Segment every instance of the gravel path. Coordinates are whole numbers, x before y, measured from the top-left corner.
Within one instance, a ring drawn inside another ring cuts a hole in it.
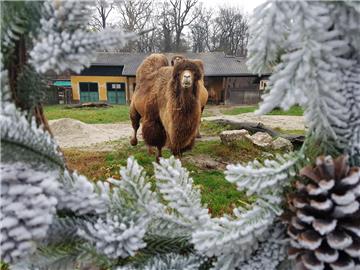
[[[107,124],[87,124],[80,121],[68,118],[63,118],[61,119],[49,121],[50,127],[57,141],[61,148],[84,147],[98,148],[97,144],[103,144],[110,141],[123,140],[129,140],[132,133],[132,128],[129,123]],[[234,115],[224,115],[208,117],[204,117],[203,120],[209,121],[219,119],[228,119],[233,121],[246,122],[260,122],[272,128],[276,128],[276,127],[287,130],[304,130],[304,120],[302,116],[286,116],[274,115],[256,116],[252,113],[244,113],[246,114]],[[138,137],[141,138],[141,129],[139,129]],[[111,145],[107,145],[106,149],[111,149]],[[204,137],[205,141],[208,138]]]

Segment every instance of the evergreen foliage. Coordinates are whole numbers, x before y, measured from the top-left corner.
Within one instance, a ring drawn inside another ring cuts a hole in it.
[[[295,104],[299,104],[305,108],[305,117],[311,133],[315,135],[320,141],[326,142],[330,141],[345,152],[358,146],[359,138],[359,124],[352,116],[360,111],[349,104],[359,99],[358,88],[359,79],[351,76],[358,66],[359,56],[360,16],[358,3],[350,1],[332,3],[319,1],[297,1],[295,2],[268,2],[262,5],[255,10],[251,25],[252,36],[249,42],[249,56],[248,65],[254,72],[261,73],[264,67],[273,67],[274,72],[270,78],[268,92],[263,97],[263,102],[260,107],[258,113],[266,113],[278,106],[284,109],[288,109]]]
[[[93,61],[97,50],[118,46],[134,36],[130,34],[102,32],[94,33],[87,30],[91,2],[78,1],[6,2],[3,14],[1,72],[2,103],[0,112],[2,153],[1,176],[1,231],[2,259],[14,266],[48,269],[71,269],[76,266],[91,265],[122,269],[197,269],[201,268],[226,269],[278,269],[286,257],[284,250],[287,244],[281,225],[277,224],[278,216],[282,214],[282,201],[284,189],[297,172],[299,166],[309,161],[313,145],[309,140],[299,152],[260,163],[256,161],[247,164],[229,165],[225,174],[228,181],[236,184],[238,189],[257,196],[254,204],[246,208],[234,208],[233,215],[216,218],[211,217],[207,208],[201,204],[201,193],[194,186],[188,171],[174,157],[160,160],[160,164],[154,164],[156,187],[153,191],[143,168],[132,158],[128,159],[127,166],[121,169],[121,180],[109,179],[105,182],[90,183],[86,177],[68,172],[56,142],[33,117],[31,108],[40,102],[43,91],[41,73],[51,70],[59,72],[69,69],[78,72]],[[359,4],[350,1],[340,2],[267,2],[256,10],[252,23],[252,35],[249,44],[249,65],[253,71],[260,73],[268,66],[275,68],[259,112],[265,113],[277,105],[286,109],[297,103],[304,107],[310,133],[325,147],[332,145],[349,155],[354,165],[360,162],[359,70],[360,50],[359,33],[360,11]]]

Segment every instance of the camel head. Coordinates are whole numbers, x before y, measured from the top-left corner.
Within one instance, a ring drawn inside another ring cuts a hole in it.
[[[172,57],[171,62],[171,66],[175,66],[173,65],[183,62],[185,59],[185,57],[181,55],[176,55]]]
[[[197,87],[196,86],[197,81],[201,80],[202,74],[202,73],[198,65],[189,60],[185,60],[175,65],[173,71],[173,79],[176,84],[182,89],[186,90],[188,89],[192,89],[195,93]],[[179,91],[180,89],[176,90]]]

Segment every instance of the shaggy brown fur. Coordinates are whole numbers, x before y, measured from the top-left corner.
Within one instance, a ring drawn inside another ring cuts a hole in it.
[[[191,149],[194,143],[199,121],[200,121],[201,107],[199,97],[199,81],[203,75],[198,65],[190,61],[185,61],[173,67],[165,65],[164,55],[152,55],[145,59],[137,72],[140,75],[137,79],[137,84],[130,109],[130,115],[134,130],[134,134],[131,140],[132,145],[137,145],[136,132],[139,127],[140,117],[142,120],[142,132],[145,143],[149,146],[156,146],[158,150],[157,160],[161,155],[161,149],[166,145],[171,150],[174,155],[180,155],[183,151]],[[184,73],[188,74],[189,70],[192,77],[192,82],[191,86],[184,88],[180,82]],[[156,70],[149,67],[156,66]],[[145,78],[146,82],[142,82]]]
[[[158,89],[158,101],[160,118],[167,133],[167,140],[166,144],[170,149],[174,155],[180,155],[186,150],[190,150],[194,143],[197,132],[199,121],[200,123],[201,106],[199,98],[199,81],[203,75],[196,64],[185,59],[183,62],[176,64],[173,68],[169,67],[160,69],[159,78],[155,83],[154,88]],[[186,69],[192,72],[192,85],[188,88],[184,88],[181,83],[182,74]]]
[[[134,131],[133,135],[130,142],[132,146],[137,145],[137,131],[140,125],[140,119],[143,118],[145,114],[146,105],[149,101],[149,93],[151,93],[159,68],[164,66],[168,66],[168,61],[165,55],[161,54],[152,54],[146,58],[138,68],[136,74],[136,87],[133,95],[131,100],[130,109],[130,117]],[[142,119],[143,124],[147,125],[150,120]],[[149,104],[155,101],[151,100]],[[159,123],[156,124],[159,125]]]
[[[202,74],[201,81],[200,79],[198,83],[199,85],[199,94],[201,106],[201,113],[202,113],[208,100],[208,96],[209,96],[207,89],[205,88],[204,77],[204,64],[202,60],[198,59],[192,59],[188,61],[190,61],[194,63],[200,68]],[[185,57],[180,55],[175,55],[171,60],[171,65],[173,66],[184,61],[185,61]],[[200,129],[200,127],[197,133],[197,138],[201,138]]]

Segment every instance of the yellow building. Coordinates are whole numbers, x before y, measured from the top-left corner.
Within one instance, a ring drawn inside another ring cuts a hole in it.
[[[74,103],[93,102],[107,102],[113,104],[126,104],[128,99],[127,96],[127,77],[122,76],[123,66],[100,66],[92,65],[91,67],[85,69],[79,74],[75,74],[71,76],[72,96]]]

